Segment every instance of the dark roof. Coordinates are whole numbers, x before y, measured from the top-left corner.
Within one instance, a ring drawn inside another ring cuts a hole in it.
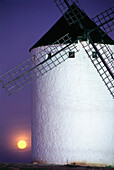
[[[29,51],[33,50],[32,49],[40,46],[49,45],[53,44],[54,42],[62,37],[66,34],[69,33],[72,38],[72,40],[76,40],[77,38],[78,37],[82,35],[83,33],[81,29],[80,28],[78,23],[72,24],[70,27],[64,17],[63,15],[52,27],[40,40],[31,47]],[[89,29],[90,30],[96,27],[96,24],[87,16],[85,16],[81,21],[85,29]],[[101,36],[98,32],[98,30],[91,32],[91,37],[94,43],[99,43],[100,41]],[[107,35],[106,34],[103,38],[105,44],[114,44],[114,41]],[[83,16],[83,11],[82,11],[79,9],[82,14]],[[102,33],[103,33],[102,29],[101,32]],[[84,40],[86,40],[85,38]]]

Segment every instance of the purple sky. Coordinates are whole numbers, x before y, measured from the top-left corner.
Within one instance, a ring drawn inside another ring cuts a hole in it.
[[[60,17],[61,15],[56,6],[53,0],[0,0],[0,75],[1,75],[13,67],[17,65],[30,57],[29,49],[41,38]],[[31,87],[30,85],[26,87],[12,96],[8,96],[5,90],[3,89],[0,83],[0,162],[31,162],[30,136],[31,132]],[[79,2],[85,10],[89,16],[91,18],[102,12],[113,5],[113,0],[80,0]],[[17,140],[22,137],[27,140],[29,147],[24,151],[19,151],[16,146]]]

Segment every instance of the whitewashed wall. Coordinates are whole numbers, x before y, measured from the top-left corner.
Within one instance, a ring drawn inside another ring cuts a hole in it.
[[[107,88],[102,81],[99,75],[85,52],[82,48],[80,44],[78,44],[79,51],[74,59],[70,59],[70,58],[60,65],[47,73],[43,76],[35,81],[32,88],[32,160],[42,163],[57,164],[65,164],[73,162],[82,162],[102,164],[114,165],[114,105],[112,97]],[[33,49],[32,53],[36,54],[41,48]]]

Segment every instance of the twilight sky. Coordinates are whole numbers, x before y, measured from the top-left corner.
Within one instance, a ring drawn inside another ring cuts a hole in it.
[[[0,75],[1,75],[13,67],[14,67],[30,57],[29,49],[47,32],[56,21],[60,18],[61,14],[53,1],[54,0],[0,0]],[[22,89],[22,90],[11,96],[8,96],[5,90],[3,89],[0,83],[0,162],[31,162],[31,102],[31,85],[29,85]],[[85,10],[89,16],[91,18],[102,12],[110,7],[114,4],[112,0],[79,0],[80,3]],[[23,152],[17,148],[16,144],[19,139],[24,139],[28,142],[28,146]]]

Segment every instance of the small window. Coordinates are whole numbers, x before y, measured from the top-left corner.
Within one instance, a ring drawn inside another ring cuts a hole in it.
[[[33,54],[32,61],[35,62],[36,58],[35,54],[34,56]]]
[[[98,54],[96,52],[92,52],[92,57],[96,59],[98,58]]]
[[[114,53],[111,54],[111,59],[114,59]]]
[[[75,52],[69,52],[69,58],[75,58]]]
[[[50,52],[49,54],[48,52],[48,56],[47,59],[50,59],[52,57]]]

